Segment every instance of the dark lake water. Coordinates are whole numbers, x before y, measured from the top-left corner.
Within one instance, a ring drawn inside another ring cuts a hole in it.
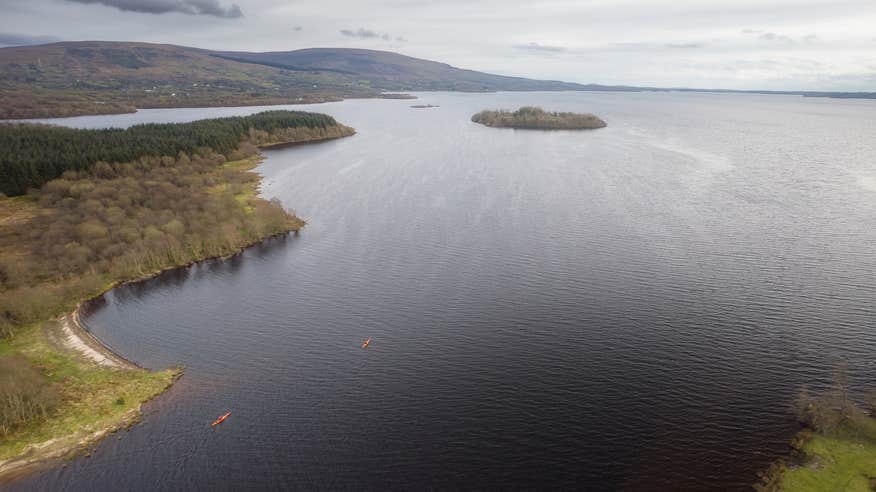
[[[759,95],[554,93],[434,94],[415,101],[366,100],[311,106],[359,129],[354,138],[265,152],[263,194],[280,199],[310,223],[299,235],[269,242],[224,262],[212,262],[111,291],[85,320],[99,339],[151,369],[183,364],[187,373],[170,392],[147,406],[143,424],[101,444],[93,455],[15,482],[12,489],[129,490],[568,488],[591,490],[748,490],[758,471],[789,451],[787,443],[797,429],[789,404],[803,384],[815,390],[829,385],[835,365],[845,360],[857,389],[876,381],[876,102]],[[480,109],[526,105],[599,114],[610,127],[592,132],[541,132],[486,128],[468,121]],[[74,126],[124,125],[139,121],[173,121],[254,112],[257,108],[146,110],[136,114],[58,120]],[[230,409],[232,417],[213,433],[207,424]],[[440,108],[412,109],[408,105],[428,103]],[[369,350],[359,344],[373,336]]]

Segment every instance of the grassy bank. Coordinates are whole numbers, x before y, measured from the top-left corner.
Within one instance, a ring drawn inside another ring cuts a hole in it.
[[[781,490],[808,492],[840,490],[850,492],[870,492],[876,489],[876,418],[864,417],[849,423],[840,430],[830,435],[811,433],[804,439],[801,449],[801,463],[786,470],[781,479]]]
[[[42,418],[34,419],[16,428],[0,439],[0,477],[3,470],[3,461],[19,458],[18,465],[27,464],[30,460],[60,457],[80,449],[107,433],[137,420],[141,403],[154,397],[167,389],[179,373],[180,369],[170,369],[154,372],[142,370],[121,370],[104,368],[64,348],[61,344],[58,321],[54,320],[29,326],[11,339],[0,341],[0,355],[25,360],[40,371],[48,385],[57,391],[60,403]]]
[[[305,223],[275,200],[267,201],[258,196],[260,177],[252,171],[261,158],[256,146],[283,143],[304,143],[351,135],[354,130],[340,125],[272,128],[270,132],[253,129],[243,132],[238,145],[222,154],[201,146],[191,154],[180,152],[174,156],[143,156],[127,163],[86,162],[82,170],[69,170],[25,196],[0,199],[0,477],[35,462],[67,455],[138,419],[140,404],[163,392],[180,372],[175,369],[152,372],[121,364],[109,368],[96,364],[80,340],[57,317],[115,286],[209,258],[225,257],[272,236],[299,230]],[[187,135],[193,126],[185,124],[161,131],[180,131]],[[32,135],[33,129],[23,128],[22,134]],[[228,119],[216,123],[228,126]]]
[[[813,395],[804,390],[796,403],[797,416],[805,427],[792,441],[793,452],[789,463],[783,460],[775,463],[762,476],[761,482],[755,485],[755,489],[764,492],[819,492],[823,491],[870,492],[876,489],[876,393],[868,395],[863,402],[855,402],[849,395],[847,378],[844,368],[839,370],[833,387],[823,394]]]

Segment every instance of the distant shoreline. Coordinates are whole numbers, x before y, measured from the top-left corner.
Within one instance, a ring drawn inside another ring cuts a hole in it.
[[[22,122],[29,120],[42,120],[79,117],[84,116],[106,116],[136,113],[141,110],[154,109],[189,109],[287,106],[320,104],[353,100],[381,99],[396,100],[419,99],[413,94],[380,94],[371,96],[339,97],[327,97],[316,100],[273,100],[267,101],[255,99],[251,100],[222,101],[216,104],[149,105],[139,106],[115,106],[109,105],[102,107],[105,111],[83,110],[60,114],[56,113],[43,114],[7,115],[0,118],[0,124]],[[411,91],[415,92],[449,92],[470,94],[519,93],[541,92],[564,93],[660,93],[761,95],[850,100],[876,100],[876,93],[860,92],[843,93],[838,92],[772,91],[754,91],[723,89],[652,88],[641,87],[617,88],[607,86],[601,88],[572,90],[568,89],[531,91],[525,90],[465,91]],[[411,108],[422,109],[440,107],[439,105],[415,105]]]

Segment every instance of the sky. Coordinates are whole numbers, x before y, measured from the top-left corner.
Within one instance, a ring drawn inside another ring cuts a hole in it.
[[[742,89],[876,91],[876,0],[563,0],[518,2],[514,0],[383,0],[0,0],[0,46],[79,40],[142,41],[227,50],[256,51],[282,51],[312,47],[348,47],[387,50],[490,73],[575,82],[645,86]]]

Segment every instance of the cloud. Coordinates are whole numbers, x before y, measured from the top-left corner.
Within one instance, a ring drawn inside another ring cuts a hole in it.
[[[665,47],[679,49],[696,49],[705,47],[703,43],[670,43],[665,45]]]
[[[360,28],[354,31],[347,29],[340,30],[340,33],[345,36],[366,39],[377,38],[381,36],[374,31],[362,28]]]
[[[362,28],[360,28],[354,31],[347,29],[340,30],[340,33],[345,36],[366,39],[377,38],[381,36],[378,33],[374,31]]]
[[[566,47],[559,46],[545,45],[534,42],[529,42],[531,43],[514,45],[513,47],[517,49],[533,52],[552,53],[557,53],[566,51]]]
[[[789,37],[784,35],[780,35],[772,32],[766,32],[757,37],[760,40],[769,41],[773,41],[787,43],[792,43],[795,41]]]
[[[0,32],[0,46],[10,46],[33,45],[44,44],[61,41],[61,39],[53,36],[41,35],[34,35],[11,33],[4,33]]]
[[[394,39],[399,42],[407,41],[401,37],[394,37],[387,33],[380,33],[369,29],[359,28],[355,30],[347,29],[343,29],[339,31],[344,36],[362,39],[381,39],[385,41],[390,41]]]
[[[756,39],[763,41],[783,43],[790,44],[795,43],[795,40],[791,37],[773,32],[755,29],[742,29],[740,33],[754,35],[758,35]],[[809,42],[813,42],[817,40],[817,36],[815,34],[811,34],[804,37],[802,41]]]
[[[244,16],[239,6],[234,4],[226,8],[221,6],[217,0],[66,0],[73,2],[85,4],[100,4],[125,11],[155,14],[161,14],[174,12],[192,15],[205,15],[223,18],[238,18]]]
[[[609,44],[610,49],[631,52],[661,52],[668,48],[671,49],[701,49],[719,42],[713,39],[711,43],[700,42],[663,43],[654,41],[650,42],[618,42]]]
[[[744,34],[758,34],[757,39],[763,41],[791,44],[799,42],[810,44],[816,43],[821,41],[817,34],[813,33],[808,34],[799,38],[793,38],[786,35],[778,34],[774,32],[752,29],[744,29],[740,32]]]
[[[295,31],[302,31],[303,29],[303,27],[301,26],[296,26],[292,29]]]

